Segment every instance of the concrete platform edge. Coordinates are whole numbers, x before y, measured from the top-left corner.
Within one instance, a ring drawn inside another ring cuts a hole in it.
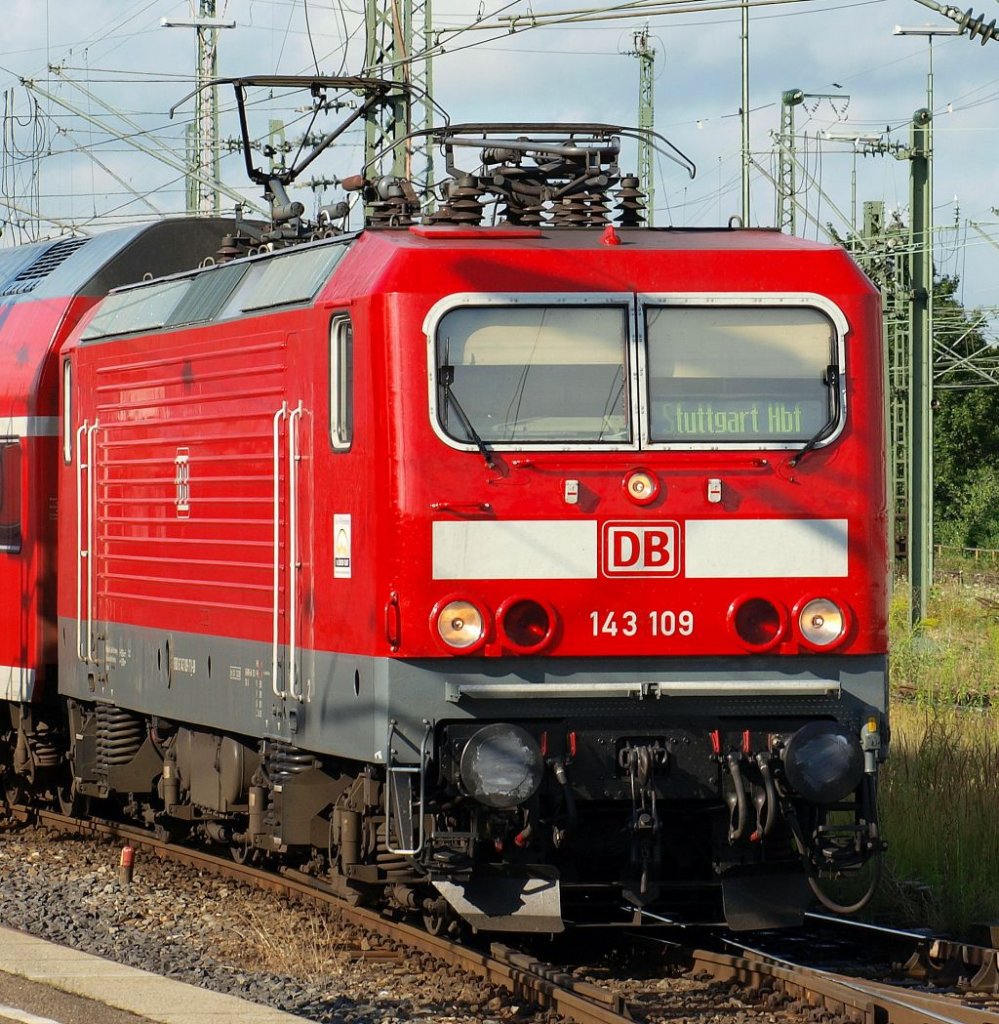
[[[8,928],[0,927],[0,971],[15,975],[143,1017],[161,1024],[225,1024],[239,1022],[247,1024],[289,1024],[302,1021],[300,1017],[243,1000],[235,996],[218,993],[70,949]]]

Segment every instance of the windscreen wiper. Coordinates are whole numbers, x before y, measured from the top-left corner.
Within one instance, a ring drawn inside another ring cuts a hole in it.
[[[794,455],[789,464],[792,468],[797,466],[806,455],[817,447],[820,442],[829,436],[836,428],[839,422],[841,413],[840,382],[840,375],[838,366],[833,363],[826,367],[823,383],[831,388],[833,397],[833,414],[830,420],[826,422],[814,436],[808,440],[802,449]]]
[[[454,367],[449,361],[449,340],[445,344],[445,362],[438,367],[438,376],[447,401],[452,405],[460,420],[468,436],[476,445],[489,469],[495,468],[493,457],[488,447],[473,425],[463,408],[452,388],[454,377]]]

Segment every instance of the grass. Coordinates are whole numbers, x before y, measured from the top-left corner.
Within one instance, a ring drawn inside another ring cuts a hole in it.
[[[976,922],[999,922],[999,723],[990,711],[930,706],[909,702],[893,706],[891,759],[882,776],[881,813],[883,832],[889,842],[883,898],[890,902],[895,916],[907,922],[966,935]]]
[[[928,617],[913,630],[908,627],[908,606],[904,588],[898,587],[890,609],[890,659],[893,698],[930,706],[999,707],[999,602],[990,592],[948,581],[931,589]]]
[[[881,826],[889,844],[879,909],[898,921],[966,935],[977,922],[999,922],[999,606],[991,593],[950,581],[933,589],[927,619],[914,630],[909,630],[903,590],[893,601],[891,631],[892,715],[891,757],[882,774]]]
[[[251,904],[241,914],[242,920],[228,935],[220,935],[216,943],[216,952],[221,959],[230,959],[247,969],[300,978],[322,988],[336,989],[350,982],[358,970],[358,963],[352,958],[349,942],[345,940],[345,929],[339,913],[323,913],[305,908],[295,908],[292,914],[286,911],[279,916],[270,905],[258,910]],[[288,921],[293,917],[297,923],[289,926]]]

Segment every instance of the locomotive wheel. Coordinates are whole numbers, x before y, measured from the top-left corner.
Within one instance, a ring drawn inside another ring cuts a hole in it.
[[[462,922],[448,905],[444,910],[424,910],[421,915],[424,928],[431,936],[446,938],[453,938],[457,936],[461,928]]]
[[[425,930],[432,936],[439,937],[444,932],[447,915],[443,913],[425,912],[422,915],[422,920]]]
[[[12,809],[17,805],[25,805],[29,799],[29,791],[23,779],[12,772],[7,772],[3,778],[3,799],[8,809]]]
[[[241,865],[249,863],[252,864],[256,862],[258,852],[252,845],[233,842],[228,847],[230,856],[233,861]]]
[[[56,787],[56,792],[60,813],[73,818],[81,818],[86,816],[89,810],[89,797],[83,795],[78,792],[75,778],[71,778],[67,784],[61,784]]]

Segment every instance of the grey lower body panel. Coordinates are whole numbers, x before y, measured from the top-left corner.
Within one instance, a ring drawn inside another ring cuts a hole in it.
[[[651,658],[591,659],[485,658],[405,660],[297,649],[297,675],[302,699],[275,694],[285,687],[273,678],[271,644],[142,628],[116,623],[97,623],[100,638],[91,661],[80,661],[75,643],[76,621],[60,620],[60,693],[82,701],[109,701],[136,711],[231,733],[282,740],[300,748],[367,762],[384,762],[390,727],[395,763],[416,763],[427,728],[441,722],[518,719],[597,719],[609,725],[640,722],[648,729],[666,727],[679,719],[831,717],[857,726],[885,710],[887,660],[882,656],[839,657]],[[288,654],[279,650],[279,667]]]

